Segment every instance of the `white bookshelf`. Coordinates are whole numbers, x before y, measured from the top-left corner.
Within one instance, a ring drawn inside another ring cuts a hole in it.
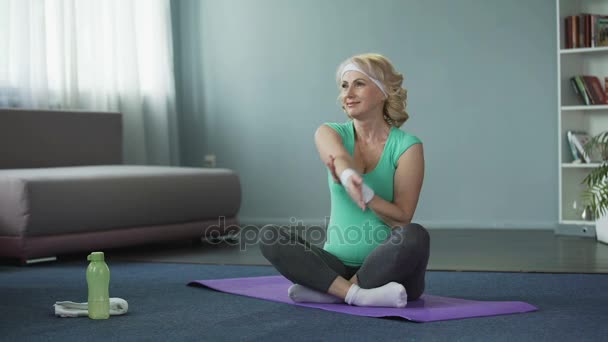
[[[560,48],[559,53],[562,54],[572,54],[591,53],[596,54],[603,53],[607,53],[608,51],[608,47],[595,47],[593,48],[580,48],[566,49]],[[563,32],[559,33],[563,36]],[[602,13],[598,13],[596,14],[600,14]]]
[[[595,222],[582,220],[580,214],[583,208],[583,201],[580,197],[584,187],[581,183],[584,178],[598,163],[578,164],[572,163],[572,158],[566,135],[567,130],[577,130],[586,131],[593,136],[608,129],[608,105],[597,105],[587,106],[582,103],[574,92],[570,83],[570,77],[577,75],[593,75],[598,77],[604,87],[604,77],[608,77],[608,47],[583,48],[565,49],[565,17],[585,13],[608,15],[608,0],[556,0],[557,41],[558,103],[558,163],[559,223],[564,225],[593,226]],[[573,209],[575,201],[577,208]]]
[[[560,223],[562,224],[567,225],[588,226],[595,226],[595,222],[593,221],[574,220],[564,220]]]
[[[599,166],[601,164],[597,163],[562,163],[561,167],[563,168],[567,168],[586,169],[592,169]]]
[[[608,105],[595,105],[591,106],[581,105],[572,105],[568,106],[562,106],[561,109],[563,111],[591,111],[602,110],[606,110],[608,109]]]

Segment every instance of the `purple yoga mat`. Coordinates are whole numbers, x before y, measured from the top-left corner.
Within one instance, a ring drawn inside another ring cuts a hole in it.
[[[210,288],[218,291],[273,301],[295,305],[361,316],[378,317],[400,317],[417,322],[426,322],[508,314],[529,312],[539,310],[526,302],[512,301],[479,301],[428,295],[424,295],[417,300],[409,302],[405,308],[360,307],[341,304],[294,303],[287,295],[287,290],[293,283],[282,276],[264,276],[256,277],[204,280],[196,280],[189,283],[190,286],[201,286]]]

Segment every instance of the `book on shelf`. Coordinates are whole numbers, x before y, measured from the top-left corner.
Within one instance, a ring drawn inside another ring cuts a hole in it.
[[[582,104],[587,105],[592,105],[591,100],[587,91],[584,85],[583,80],[581,76],[573,76],[570,80],[573,88],[575,92],[578,96],[582,103]]]
[[[572,140],[572,137],[573,131],[567,131],[566,136],[569,148],[571,153],[572,159],[572,163],[581,163],[581,159],[577,149]]]
[[[564,19],[564,33],[565,43],[564,45],[566,49],[577,48],[590,48],[604,46],[608,46],[608,16],[604,15],[588,13],[581,13],[577,15],[566,16]]]
[[[608,46],[608,18],[606,17],[599,17],[601,18],[597,18],[597,22],[596,29],[597,35],[596,39],[597,45],[595,46]]]
[[[604,93],[606,101],[608,102],[608,77],[604,77]]]
[[[586,75],[582,75],[584,85],[590,95],[592,104],[600,105],[601,104],[606,104],[606,99],[604,90],[600,81],[598,77],[594,76]]]
[[[578,75],[571,77],[570,82],[575,93],[584,105],[602,105],[608,103],[608,98],[606,95],[606,91],[602,86],[601,82],[598,77],[594,76],[586,75]],[[605,80],[606,83],[606,77]]]
[[[568,142],[573,158],[573,162],[576,163],[578,162],[591,163],[591,159],[583,147],[591,140],[591,136],[588,133],[583,131],[579,131],[569,130],[567,133],[567,138]]]

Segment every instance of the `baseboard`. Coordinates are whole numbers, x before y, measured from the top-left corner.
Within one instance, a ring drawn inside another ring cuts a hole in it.
[[[310,227],[312,226],[325,228],[329,221],[329,217],[325,218],[327,220],[315,218],[297,218],[293,217],[289,218],[275,217],[239,217],[239,221],[241,228],[245,228],[249,226],[259,227],[270,224],[282,226],[299,226]]]
[[[473,221],[463,220],[421,220],[416,222],[429,229],[488,229],[523,230],[555,230],[555,223],[551,222],[539,221],[487,221],[477,220]]]
[[[511,221],[507,222],[467,221],[455,221],[422,220],[414,222],[419,223],[428,229],[510,229],[515,230],[519,229],[538,230],[549,230],[556,231],[556,224],[552,222],[536,221]],[[288,218],[276,217],[239,217],[239,221],[242,227],[251,226],[259,227],[267,224],[271,224],[285,226],[291,226],[302,225],[306,227],[316,226],[317,227],[326,227],[329,220],[329,216],[322,219],[314,218],[298,218],[292,217]]]
[[[563,225],[559,225],[555,230],[555,235],[570,236],[583,237],[592,238],[596,238],[596,231],[594,226],[583,226]]]

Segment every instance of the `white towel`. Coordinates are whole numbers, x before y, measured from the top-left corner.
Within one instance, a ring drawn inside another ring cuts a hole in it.
[[[88,316],[88,302],[78,303],[70,301],[59,301],[54,304],[55,315],[62,317],[73,317]],[[121,315],[127,313],[128,309],[128,305],[127,301],[121,298],[110,298],[110,315]]]

